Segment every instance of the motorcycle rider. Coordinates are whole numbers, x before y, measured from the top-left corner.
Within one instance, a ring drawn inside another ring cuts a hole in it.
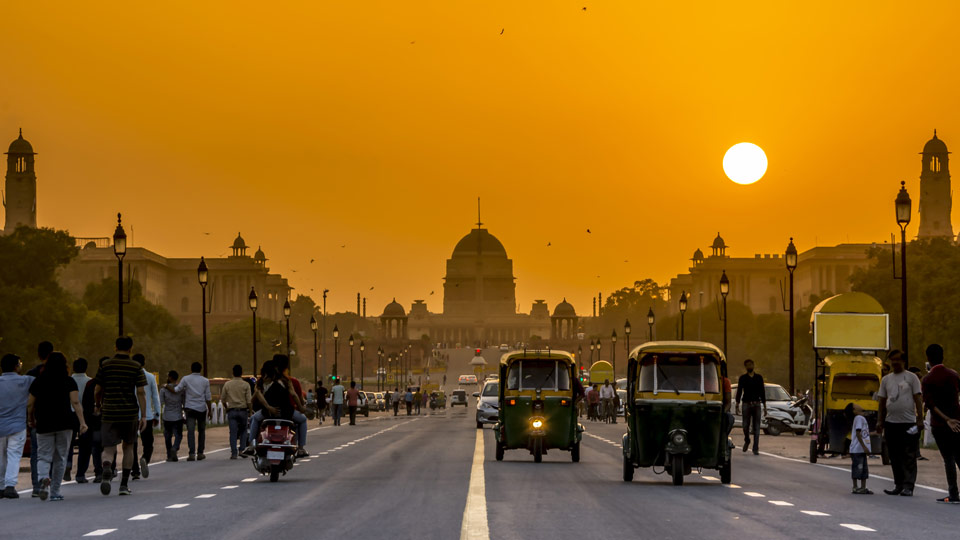
[[[294,409],[292,397],[295,392],[293,385],[277,370],[275,362],[271,360],[263,364],[253,399],[264,407],[253,415],[250,421],[249,444],[242,454],[249,456],[255,455],[255,447],[261,424],[264,418],[276,418],[293,421]]]

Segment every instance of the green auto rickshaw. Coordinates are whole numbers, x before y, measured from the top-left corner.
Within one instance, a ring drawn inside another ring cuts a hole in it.
[[[569,451],[573,462],[579,462],[583,427],[579,424],[574,392],[575,362],[571,354],[561,351],[537,351],[509,352],[503,355],[499,368],[499,420],[494,427],[496,442],[496,460],[502,462],[505,450],[526,449],[533,455],[535,462],[541,462],[544,454],[553,449]]]
[[[682,485],[684,478],[694,468],[719,469],[722,484],[731,483],[731,451],[733,444],[728,437],[732,424],[731,417],[725,410],[722,379],[725,369],[725,358],[720,349],[710,343],[689,341],[647,343],[635,348],[630,355],[628,363],[626,416],[627,432],[623,437],[623,481],[631,482],[636,467],[661,467],[670,474],[674,485]]]

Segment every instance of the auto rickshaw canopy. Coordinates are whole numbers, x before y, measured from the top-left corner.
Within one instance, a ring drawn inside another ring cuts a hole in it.
[[[821,349],[880,351],[888,350],[890,341],[889,328],[889,316],[877,300],[863,292],[851,292],[833,296],[822,301],[813,309],[810,322],[814,348]]]
[[[614,372],[611,363],[606,361],[597,361],[592,364],[590,368],[590,384],[603,384],[605,380],[614,381]]]

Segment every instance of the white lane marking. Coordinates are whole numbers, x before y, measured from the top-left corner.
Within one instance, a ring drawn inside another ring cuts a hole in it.
[[[306,463],[311,461],[311,458],[304,458],[299,461]]]
[[[98,529],[88,533],[82,536],[103,536],[111,533],[116,531],[118,529]]]
[[[805,464],[818,466],[823,468],[836,470],[849,473],[849,467],[845,468],[836,466],[819,463],[814,464],[810,464],[808,460],[796,459],[761,451],[760,454],[768,457]],[[939,493],[948,494],[948,491],[940,488],[919,484],[915,484],[915,488],[925,489]],[[891,482],[895,481],[891,478],[870,473],[870,478],[874,480],[874,478]]]
[[[705,476],[701,475],[701,478],[705,480],[712,481],[719,481],[719,479],[715,477],[711,476]]]
[[[794,506],[794,504],[789,502],[783,501],[768,501],[769,503],[774,505],[777,506],[790,507]]]
[[[216,494],[202,494],[195,497],[197,499],[207,499],[212,498],[216,496]]]
[[[139,514],[128,519],[128,521],[136,521],[147,520],[153,517],[157,516],[157,514]]]
[[[845,524],[841,523],[840,526],[856,531],[865,532],[876,532],[874,529],[857,524]]]
[[[725,486],[732,489],[740,489],[741,487],[740,485],[734,484],[730,483],[732,484],[722,484]]]
[[[222,490],[226,490],[235,489],[239,487],[240,486],[234,485],[228,485],[220,488]]]
[[[254,482],[258,480],[257,476],[252,478],[247,478],[242,480],[242,482],[246,483],[250,482]]]
[[[765,495],[755,492],[744,492],[744,495],[746,495],[750,497],[760,498],[764,498],[766,496]]]
[[[175,504],[164,507],[167,509],[177,509],[184,508],[190,505],[188,504],[190,503],[178,503],[180,504]]]
[[[487,511],[484,472],[484,443],[483,436],[484,430],[477,430],[475,447],[466,502],[462,520],[460,540],[486,540],[490,539]]]
[[[801,513],[803,513],[807,515],[818,517],[828,517],[831,515],[830,514],[818,511],[802,510]]]
[[[321,452],[317,455],[328,455],[329,453],[329,451],[323,451],[325,452]]]

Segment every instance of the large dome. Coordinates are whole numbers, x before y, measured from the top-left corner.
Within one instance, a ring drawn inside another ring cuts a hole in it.
[[[453,252],[452,258],[468,256],[477,256],[478,250],[485,255],[494,255],[501,256],[505,258],[507,255],[504,247],[500,241],[485,229],[473,229],[470,233],[463,237],[457,244]]]
[[[401,304],[397,302],[395,297],[392,302],[385,307],[383,313],[380,317],[405,317],[406,315],[405,310]]]
[[[32,146],[29,142],[22,137],[22,129],[18,138],[10,144],[8,151],[9,154],[34,154]]]
[[[552,317],[576,317],[576,312],[574,307],[564,298],[563,301],[556,306]]]
[[[934,130],[933,138],[928,141],[925,145],[923,149],[923,154],[943,154],[948,153],[947,147],[943,141],[938,138],[936,134],[936,130]]]

